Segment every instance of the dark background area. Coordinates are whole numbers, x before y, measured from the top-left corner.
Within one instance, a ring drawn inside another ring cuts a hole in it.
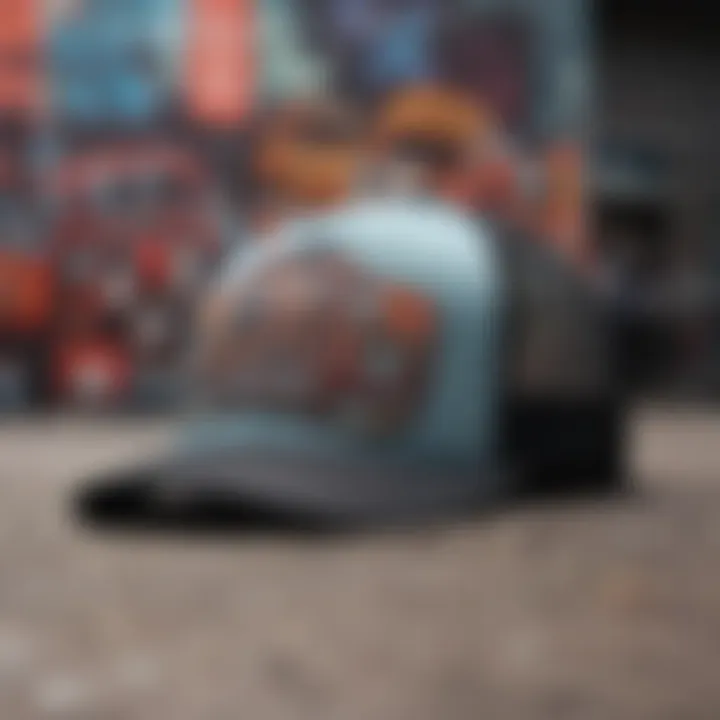
[[[608,0],[597,4],[596,19],[598,100],[596,117],[597,205],[601,244],[611,257],[619,255],[630,268],[634,288],[669,298],[670,312],[655,320],[654,340],[639,334],[635,339],[635,354],[646,356],[636,372],[645,377],[646,390],[651,385],[655,392],[717,398],[720,385],[720,322],[716,296],[720,270],[720,215],[718,211],[720,143],[717,130],[720,125],[720,48],[714,22],[716,7],[706,2],[627,2]],[[653,343],[667,346],[662,354]]]

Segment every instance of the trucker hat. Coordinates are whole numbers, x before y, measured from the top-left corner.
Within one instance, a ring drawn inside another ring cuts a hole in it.
[[[154,462],[112,473],[95,485],[96,494],[122,483],[139,483],[156,498],[191,501],[207,496],[237,501],[262,510],[351,521],[383,521],[449,514],[471,509],[498,495],[507,482],[500,468],[500,421],[508,292],[499,246],[488,226],[456,209],[433,200],[405,199],[366,201],[288,224],[261,242],[248,244],[231,259],[209,293],[199,318],[192,384],[196,405],[168,450]]]

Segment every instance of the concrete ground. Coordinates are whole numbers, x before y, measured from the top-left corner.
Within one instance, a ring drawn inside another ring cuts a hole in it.
[[[67,510],[69,495],[79,477],[115,461],[137,457],[161,445],[169,430],[160,422],[61,420],[16,421],[0,426],[0,719],[61,718],[104,720],[220,720],[294,718],[342,720],[455,720],[540,718],[718,720],[720,706],[720,416],[649,410],[637,414],[632,440],[637,493],[621,500],[512,508],[431,529],[330,538],[295,537],[260,533],[93,533],[74,524]]]

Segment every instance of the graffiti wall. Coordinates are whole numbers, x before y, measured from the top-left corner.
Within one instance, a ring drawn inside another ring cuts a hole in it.
[[[439,197],[490,220],[521,227],[578,263],[588,263],[589,236],[584,211],[583,165],[589,103],[589,52],[585,3],[575,0],[195,0],[0,0],[0,275],[31,278],[37,312],[28,313],[25,283],[6,282],[0,305],[0,407],[4,388],[28,387],[46,402],[117,407],[129,397],[157,398],[177,395],[175,382],[190,336],[191,315],[202,299],[206,280],[235,244],[272,237],[272,229],[301,213],[321,211],[361,196],[418,193]],[[346,326],[337,338],[358,345],[360,335]]]
[[[51,107],[54,118],[72,126],[105,124],[120,128],[149,122],[170,109],[178,96],[183,52],[186,15],[185,0],[55,0],[48,5],[50,27],[48,37],[48,71],[51,90]]]
[[[33,115],[42,109],[44,82],[41,59],[45,18],[40,0],[0,0],[0,116],[10,114]]]
[[[583,150],[588,129],[590,72],[586,6],[582,3],[554,0],[545,3],[481,1],[395,0],[261,0],[259,14],[265,31],[259,75],[265,98],[277,106],[296,98],[320,93],[350,102],[361,115],[372,144],[377,142],[377,118],[404,112],[405,119],[394,119],[392,143],[407,146],[433,134],[447,146],[427,149],[426,155],[461,155],[467,163],[442,179],[446,194],[488,214],[499,214],[546,238],[576,260],[585,261],[588,249],[583,204]],[[475,115],[475,130],[460,129],[457,117]],[[397,97],[422,86],[431,90],[400,102]],[[394,104],[405,109],[389,111]]]

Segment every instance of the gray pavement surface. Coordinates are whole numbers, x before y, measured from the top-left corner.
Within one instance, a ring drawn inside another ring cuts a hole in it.
[[[89,532],[72,522],[66,504],[78,478],[119,460],[136,459],[162,445],[169,432],[166,423],[69,419],[12,421],[0,425],[0,720],[59,718],[111,720],[263,720],[297,718],[341,720],[612,719],[718,720],[720,707],[720,416],[654,409],[637,413],[632,436],[634,474],[638,491],[626,499],[512,508],[429,529],[328,538],[293,537],[259,533],[210,534]]]

